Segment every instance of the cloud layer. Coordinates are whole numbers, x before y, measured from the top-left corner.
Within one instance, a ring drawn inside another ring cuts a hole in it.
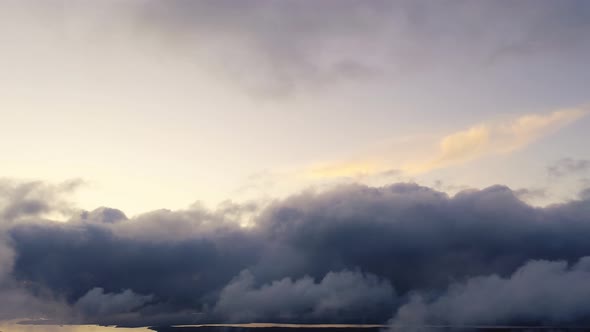
[[[519,200],[515,192],[504,186],[495,186],[480,190],[465,190],[452,197],[428,187],[402,183],[377,188],[358,185],[343,186],[322,193],[304,192],[259,208],[228,203],[216,210],[207,210],[197,206],[181,211],[157,210],[129,219],[120,211],[107,208],[78,212],[65,224],[42,217],[53,209],[64,210],[61,186],[12,182],[2,185],[3,205],[16,212],[2,222],[2,279],[0,290],[4,301],[13,304],[1,310],[2,318],[47,317],[63,321],[137,326],[188,323],[272,321],[282,322],[383,323],[396,313],[396,322],[417,317],[428,323],[578,323],[586,314],[587,264],[590,248],[587,239],[590,234],[589,201],[583,199],[536,209]],[[24,188],[31,189],[28,195],[51,209],[13,209],[22,195]],[[245,217],[250,218],[248,227],[239,226]]]
[[[243,85],[274,95],[282,95],[303,89],[315,89],[328,83],[388,76],[396,77],[443,65],[457,68],[467,66],[487,66],[525,55],[532,57],[539,54],[571,53],[586,54],[590,49],[590,40],[585,32],[590,25],[590,6],[583,1],[566,1],[558,3],[547,1],[526,1],[508,6],[489,0],[473,3],[445,1],[429,1],[325,1],[320,4],[294,1],[245,1],[238,5],[230,1],[205,1],[195,2],[178,0],[164,4],[158,1],[149,1],[142,7],[139,21],[155,28],[159,35],[169,38],[172,44],[193,56],[205,57],[210,64],[217,64]],[[206,50],[194,50],[193,45],[207,45]]]
[[[250,271],[246,270],[222,289],[218,302],[215,307],[215,311],[222,316],[228,317],[232,321],[303,321],[307,320],[330,321],[376,319],[372,316],[393,306],[394,293],[390,284],[371,275],[364,275],[357,271],[330,272],[316,283],[313,278],[306,276],[296,280],[285,278],[256,288],[254,278]]]
[[[583,257],[570,267],[566,261],[552,261],[536,260],[530,261],[505,278],[495,275],[475,277],[460,283],[452,283],[444,294],[429,302],[421,295],[415,294],[411,297],[410,302],[399,309],[395,318],[391,323],[395,326],[415,326],[435,324],[447,324],[457,326],[496,325],[506,325],[510,324],[564,326],[588,323],[588,312],[586,308],[590,305],[590,284],[587,280],[590,276],[590,257]]]
[[[35,0],[5,1],[2,20],[12,24],[15,17],[20,18],[19,37],[24,41],[37,34],[46,42],[61,39],[72,45],[94,50],[110,44],[117,50],[128,43],[154,53],[167,52],[176,54],[178,61],[187,60],[225,74],[242,87],[271,96],[281,96],[303,90],[312,91],[327,84],[387,76],[397,77],[435,67],[489,66],[523,56],[577,54],[582,57],[590,52],[590,40],[586,33],[590,23],[590,6],[584,1],[525,1],[507,6],[490,0],[473,3],[447,1],[354,1],[324,1],[320,4],[294,1],[268,1],[250,0],[237,3],[230,1],[199,1],[173,0],[164,2],[151,0],[122,2],[112,1],[80,1],[73,5],[57,0],[47,2]],[[34,30],[27,26],[28,21],[41,21],[48,29]],[[6,32],[11,39],[13,34]]]

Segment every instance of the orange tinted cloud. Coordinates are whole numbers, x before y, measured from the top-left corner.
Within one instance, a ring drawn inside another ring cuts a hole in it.
[[[523,148],[537,140],[585,116],[588,112],[588,108],[574,108],[555,111],[548,114],[528,114],[503,122],[478,124],[467,129],[450,134],[440,139],[438,151],[435,158],[415,163],[411,163],[402,168],[407,173],[413,174],[426,172],[435,169],[465,162],[484,156],[507,153]]]
[[[486,122],[474,125],[466,129],[454,132],[440,138],[435,143],[436,149],[434,154],[421,146],[413,146],[409,143],[400,148],[405,151],[396,151],[395,155],[397,162],[387,161],[387,155],[392,156],[391,152],[371,158],[358,158],[353,161],[346,161],[320,164],[309,168],[303,172],[306,178],[316,179],[355,178],[383,175],[394,169],[408,175],[425,173],[435,169],[461,164],[482,157],[509,153],[521,149],[579,119],[585,116],[588,112],[588,107],[575,108],[558,110],[543,114],[527,114],[496,122]],[[418,151],[418,158],[403,157],[410,151]]]

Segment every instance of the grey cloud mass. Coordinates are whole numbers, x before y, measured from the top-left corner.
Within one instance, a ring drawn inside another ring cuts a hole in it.
[[[151,300],[152,296],[139,295],[128,289],[120,293],[105,293],[103,289],[98,287],[90,290],[75,302],[74,307],[86,316],[92,317],[121,314],[125,314],[139,308],[147,302]]]
[[[542,198],[547,196],[547,190],[543,188],[519,188],[521,189],[514,190],[514,194],[519,198],[526,201],[527,199],[531,199]]]
[[[587,309],[590,304],[590,285],[587,281],[590,277],[590,257],[584,257],[570,265],[564,261],[552,261],[536,260],[530,261],[506,278],[494,275],[471,278],[463,282],[451,284],[444,294],[430,301],[426,295],[413,294],[408,304],[403,305],[398,311],[396,317],[392,322],[393,325],[412,326],[435,324],[447,324],[456,326],[493,325],[515,324],[526,325],[540,324],[554,326],[569,326],[574,322],[578,324],[588,323],[588,314]]]
[[[119,48],[127,45],[158,58],[162,51],[176,55],[175,61],[183,61],[222,73],[230,80],[251,91],[271,96],[282,96],[303,90],[310,92],[331,84],[404,75],[442,67],[456,69],[496,65],[523,55],[549,57],[558,54],[583,60],[590,54],[590,4],[582,0],[558,1],[522,1],[506,4],[495,1],[446,1],[326,0],[322,2],[257,0],[236,1],[218,0],[189,1],[185,0],[156,1],[100,2],[84,0],[73,6],[60,0],[52,1],[7,1],[6,19],[25,12],[30,19],[43,22],[55,36],[69,45],[81,45],[86,49],[100,51],[100,45],[111,44]]]
[[[547,167],[547,171],[550,176],[557,177],[561,177],[571,175],[578,175],[583,174],[589,170],[590,170],[590,160],[582,159],[564,158],[557,161],[553,164]]]
[[[246,269],[236,278],[223,288],[215,308],[216,312],[229,321],[261,321],[265,320],[278,321],[302,321],[311,319],[321,321],[341,320],[343,319],[351,321],[376,318],[371,316],[393,306],[394,292],[390,284],[372,275],[365,275],[356,271],[329,272],[316,283],[313,278],[306,276],[296,280],[289,278],[274,281],[256,288],[254,276]]]
[[[57,222],[22,209],[2,221],[0,294],[7,305],[0,310],[2,318],[49,317],[63,322],[117,324],[129,326],[252,321],[307,322],[384,323],[395,313],[397,318],[422,317],[428,322],[477,323],[577,323],[588,315],[585,290],[589,288],[586,256],[590,256],[590,203],[585,196],[576,200],[543,208],[533,207],[519,200],[515,192],[504,186],[464,190],[453,196],[412,183],[401,183],[382,187],[348,185],[317,193],[308,191],[259,207],[227,203],[216,210],[208,210],[196,205],[186,210],[158,210],[127,219],[123,212],[110,208],[78,212],[67,222]],[[31,188],[27,196],[42,199],[42,205],[63,211],[63,193],[60,186],[11,182],[2,186],[2,206],[12,207],[22,194],[22,188]],[[240,226],[240,216],[247,211],[252,219],[249,227]],[[471,307],[462,309],[463,302],[470,302]],[[512,307],[510,316],[502,307]]]
[[[314,89],[329,83],[419,72],[428,66],[458,68],[466,65],[483,66],[493,65],[522,55],[585,54],[590,53],[590,38],[586,32],[590,29],[590,5],[584,1],[521,1],[507,5],[492,1],[359,1],[353,0],[312,2],[290,1],[244,1],[237,4],[231,1],[181,1],[168,2],[150,1],[144,6],[140,20],[156,28],[158,32],[170,38],[190,56],[204,56],[210,64],[217,65],[246,87],[274,95],[283,95],[306,87]],[[202,45],[207,48],[193,49],[194,45]],[[470,45],[466,49],[456,45]]]
[[[64,199],[66,194],[71,192],[81,185],[83,181],[77,180],[72,180],[56,185],[49,185],[38,181],[32,182],[20,183],[7,179],[0,179],[0,208],[2,212],[2,219],[5,223],[28,217],[38,217],[47,212],[68,212],[69,207],[67,203]]]

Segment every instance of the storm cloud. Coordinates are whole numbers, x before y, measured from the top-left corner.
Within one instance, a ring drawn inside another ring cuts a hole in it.
[[[145,296],[137,294],[130,290],[126,290],[120,293],[113,294],[111,293],[105,294],[103,288],[93,288],[75,302],[74,307],[87,316],[93,317],[100,316],[124,313],[130,312],[151,300],[151,296]]]
[[[392,321],[392,325],[413,326],[436,324],[447,324],[458,326],[517,324],[528,325],[541,324],[555,326],[566,326],[574,323],[588,323],[588,308],[590,300],[590,257],[584,257],[570,267],[566,261],[552,261],[536,260],[530,261],[505,278],[495,275],[471,278],[464,282],[451,284],[446,292],[430,302],[421,295],[415,293],[409,302],[399,309],[396,318]]]
[[[76,180],[60,183],[0,179],[0,320],[48,318],[61,323],[117,324],[126,326],[265,321],[292,323],[360,323],[409,322],[439,324],[582,324],[589,315],[590,200],[589,161],[582,143],[587,132],[586,103],[590,49],[590,0],[469,1],[465,0],[240,0],[101,0],[1,0],[0,9],[1,87],[3,172],[16,176],[60,179],[78,173],[95,183],[94,192],[75,196],[88,211],[77,208],[69,197],[83,182]],[[494,174],[519,186],[515,190],[501,184],[479,189],[448,184],[448,180],[488,185]],[[582,189],[577,197],[541,208],[526,201],[547,200],[573,188]],[[193,199],[229,199],[213,209],[198,204],[171,211],[161,206],[182,206]],[[412,183],[388,183],[411,176],[423,181],[439,179],[432,188]],[[537,173],[539,163],[565,154],[581,159],[563,159]],[[235,198],[224,196],[245,179]],[[383,186],[336,184],[362,181]],[[519,160],[513,154],[526,147],[531,147]],[[558,129],[575,122],[570,131],[557,133]],[[298,190],[316,184],[321,190]],[[231,199],[253,199],[245,204]]]
[[[30,310],[3,312],[3,318],[48,316],[66,322],[117,324],[132,326],[219,322],[249,322],[253,321],[383,323],[396,313],[398,318],[422,312],[426,322],[477,323],[579,322],[586,314],[587,258],[590,254],[590,201],[581,199],[542,208],[530,206],[519,199],[514,191],[504,186],[464,190],[453,196],[430,188],[410,183],[400,183],[381,187],[347,185],[320,192],[306,191],[263,206],[227,203],[214,211],[196,205],[184,211],[156,210],[128,219],[122,211],[110,208],[75,212],[67,222],[58,222],[21,209],[20,217],[3,220],[2,254],[3,292],[27,297],[25,302],[38,301],[33,314]],[[28,196],[45,199],[41,205],[63,210],[63,195],[58,186],[37,185]],[[3,206],[13,206],[26,184],[3,188]],[[501,310],[503,305],[513,302],[510,313]],[[53,188],[52,194],[36,194],[48,188]],[[246,216],[250,219],[246,226],[241,226]],[[500,290],[490,297],[493,288]],[[527,305],[542,302],[548,305]]]
[[[284,321],[302,321],[312,319],[320,321],[343,320],[353,321],[375,318],[370,316],[393,306],[394,291],[389,283],[371,275],[364,275],[358,272],[345,271],[339,272],[330,272],[316,284],[313,278],[306,276],[296,280],[286,278],[255,288],[255,281],[253,275],[246,269],[222,290],[215,311],[231,321],[259,321],[263,320]]]

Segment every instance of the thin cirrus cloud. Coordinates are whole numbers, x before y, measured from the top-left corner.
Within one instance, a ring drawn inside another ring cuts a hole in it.
[[[352,162],[326,163],[308,168],[305,172],[307,177],[317,179],[344,178],[342,177],[360,178],[366,176],[375,176],[392,175],[391,170],[396,169],[395,174],[415,175],[429,172],[436,169],[458,165],[477,159],[485,157],[512,153],[523,148],[556,131],[580,119],[589,113],[587,105],[573,108],[556,110],[550,113],[532,114],[526,114],[501,121],[480,123],[459,131],[443,136],[436,141],[437,149],[434,153],[435,157],[424,157],[427,153],[425,148],[422,157],[418,157],[417,161],[399,160],[405,151],[395,151],[398,158],[398,164],[396,165],[382,159],[374,158],[358,159]]]

